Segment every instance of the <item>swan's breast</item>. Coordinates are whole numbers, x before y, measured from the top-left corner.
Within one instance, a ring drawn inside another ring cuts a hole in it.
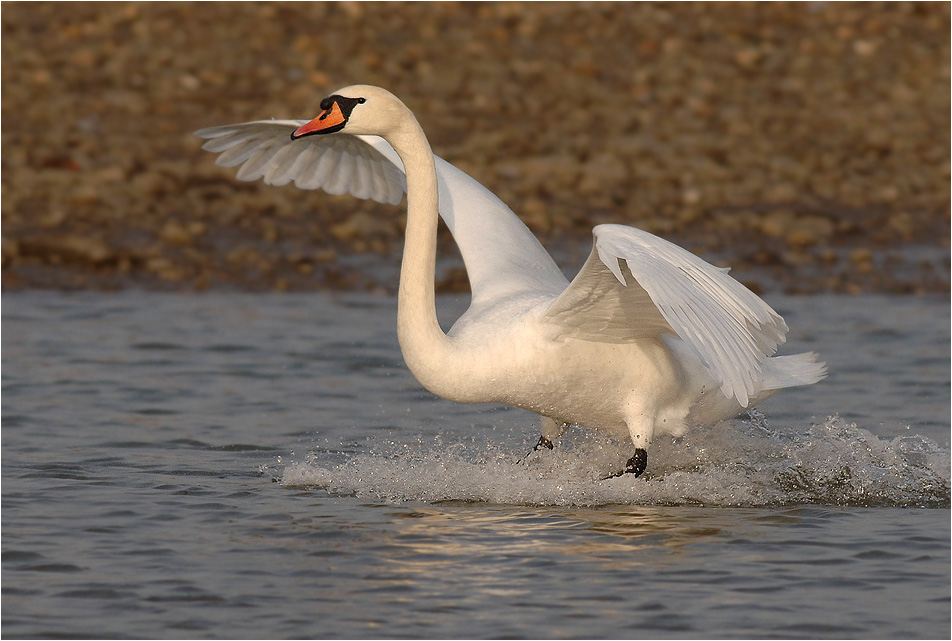
[[[684,374],[667,344],[662,339],[649,339],[628,343],[607,343],[569,338],[554,339],[549,328],[531,313],[492,315],[493,322],[485,322],[487,317],[472,317],[451,332],[457,358],[451,399],[464,402],[498,402],[519,407],[570,423],[611,430],[625,430],[625,414],[635,405],[657,405],[660,412],[672,405],[683,405]]]

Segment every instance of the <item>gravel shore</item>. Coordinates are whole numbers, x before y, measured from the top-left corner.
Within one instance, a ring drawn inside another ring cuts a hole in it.
[[[272,117],[311,118],[321,97],[346,84],[384,85],[404,100],[421,122],[436,153],[464,169],[506,201],[568,268],[578,268],[589,251],[591,226],[605,221],[633,225],[670,239],[723,266],[758,292],[949,292],[950,188],[950,8],[949,3],[203,3],[4,3],[2,7],[2,288],[241,290],[395,289],[404,208],[234,180],[234,170],[219,168],[191,132],[201,127]],[[440,290],[465,290],[466,280],[448,234],[443,234]]]

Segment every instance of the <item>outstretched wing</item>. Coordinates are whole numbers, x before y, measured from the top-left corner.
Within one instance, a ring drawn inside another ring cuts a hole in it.
[[[293,120],[268,120],[207,128],[194,132],[199,137],[209,139],[202,148],[208,151],[221,153],[216,160],[217,165],[225,167],[241,166],[237,174],[238,180],[249,181],[263,179],[266,184],[283,185],[293,182],[300,189],[321,189],[333,195],[350,194],[358,198],[369,199],[384,203],[399,204],[406,189],[406,182],[402,166],[398,166],[360,137],[345,135],[306,138],[293,144],[289,135],[307,121]]]
[[[292,182],[301,189],[321,189],[332,194],[347,194],[384,203],[398,204],[407,188],[403,164],[391,146],[381,137],[343,134],[307,137],[292,141],[289,135],[307,120],[265,120],[201,129],[194,134],[207,140],[202,149],[221,153],[215,163],[226,168],[241,165],[236,178],[246,181],[262,179],[268,184],[283,185]],[[474,302],[486,303],[519,292],[529,291],[556,294],[568,283],[549,255],[528,229],[503,202],[477,181],[448,162],[436,157],[440,214],[458,244],[470,281]]]
[[[666,333],[676,334],[691,348],[719,384],[722,392],[746,407],[762,376],[762,363],[784,340],[788,329],[782,318],[756,295],[728,275],[726,270],[715,267],[676,245],[643,231],[620,225],[595,226],[593,251],[579,274],[547,310],[546,319],[558,326],[561,334],[585,340],[625,342]]]

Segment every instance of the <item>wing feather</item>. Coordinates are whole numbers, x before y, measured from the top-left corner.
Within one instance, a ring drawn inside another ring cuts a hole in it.
[[[326,169],[327,179],[324,189],[328,194],[341,195],[348,193],[351,187],[356,187],[353,169],[354,155],[343,153],[338,149],[329,149],[322,160],[321,167]]]
[[[286,145],[275,156],[272,161],[263,178],[266,184],[277,186],[281,186],[289,183],[293,178],[292,171],[301,153],[305,148],[304,146]]]
[[[372,191],[373,184],[371,177],[371,172],[368,163],[358,161],[353,163],[354,179],[354,183],[351,191],[356,198],[367,199]]]
[[[218,138],[212,139],[203,145],[203,149],[217,153],[233,147],[248,140],[256,135],[253,131],[244,132],[240,131],[228,130],[224,128],[212,128],[215,129],[221,129],[226,130]]]
[[[239,169],[236,176],[237,179],[243,181],[253,181],[262,178],[268,169],[268,165],[277,154],[282,147],[274,140],[269,140],[264,144],[260,145],[248,158]]]
[[[546,319],[558,327],[561,335],[596,341],[630,341],[652,335],[675,334],[688,345],[719,384],[723,393],[746,407],[762,375],[762,364],[784,341],[788,329],[782,318],[759,298],[721,269],[709,264],[686,250],[646,232],[619,225],[601,225],[595,228],[593,251],[580,272],[565,291],[547,310]]]
[[[320,188],[325,178],[318,170],[318,166],[320,162],[321,153],[317,147],[308,145],[302,151],[293,168],[295,175],[295,186],[304,190],[312,190]]]
[[[217,165],[225,167],[241,166],[236,174],[240,180],[251,181],[263,178],[267,184],[284,185],[293,182],[301,189],[322,189],[334,194],[348,194],[390,204],[399,204],[405,190],[405,180],[402,168],[360,137],[341,135],[305,138],[292,142],[289,134],[306,122],[296,120],[269,120],[206,128],[195,132],[197,136],[207,139],[202,149],[220,154],[216,160]]]
[[[252,139],[246,139],[244,140],[238,140],[235,145],[225,150],[216,160],[216,164],[223,167],[233,167],[242,164],[250,157],[260,150],[260,141]]]

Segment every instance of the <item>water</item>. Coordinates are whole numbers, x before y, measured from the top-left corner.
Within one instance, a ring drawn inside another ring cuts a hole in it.
[[[538,437],[536,419],[520,409],[452,404],[423,392],[404,368],[395,340],[395,300],[367,295],[204,295],[7,293],[3,295],[2,515],[2,632],[5,637],[323,638],[360,637],[691,637],[949,638],[950,632],[950,438],[949,300],[945,298],[836,297],[769,298],[791,325],[790,350],[818,350],[832,373],[821,385],[789,391],[764,403],[761,414],[703,429],[652,446],[647,479],[596,480],[626,459],[628,451],[590,431],[572,429],[555,450],[518,463]],[[464,308],[465,299],[440,299],[448,321]]]

